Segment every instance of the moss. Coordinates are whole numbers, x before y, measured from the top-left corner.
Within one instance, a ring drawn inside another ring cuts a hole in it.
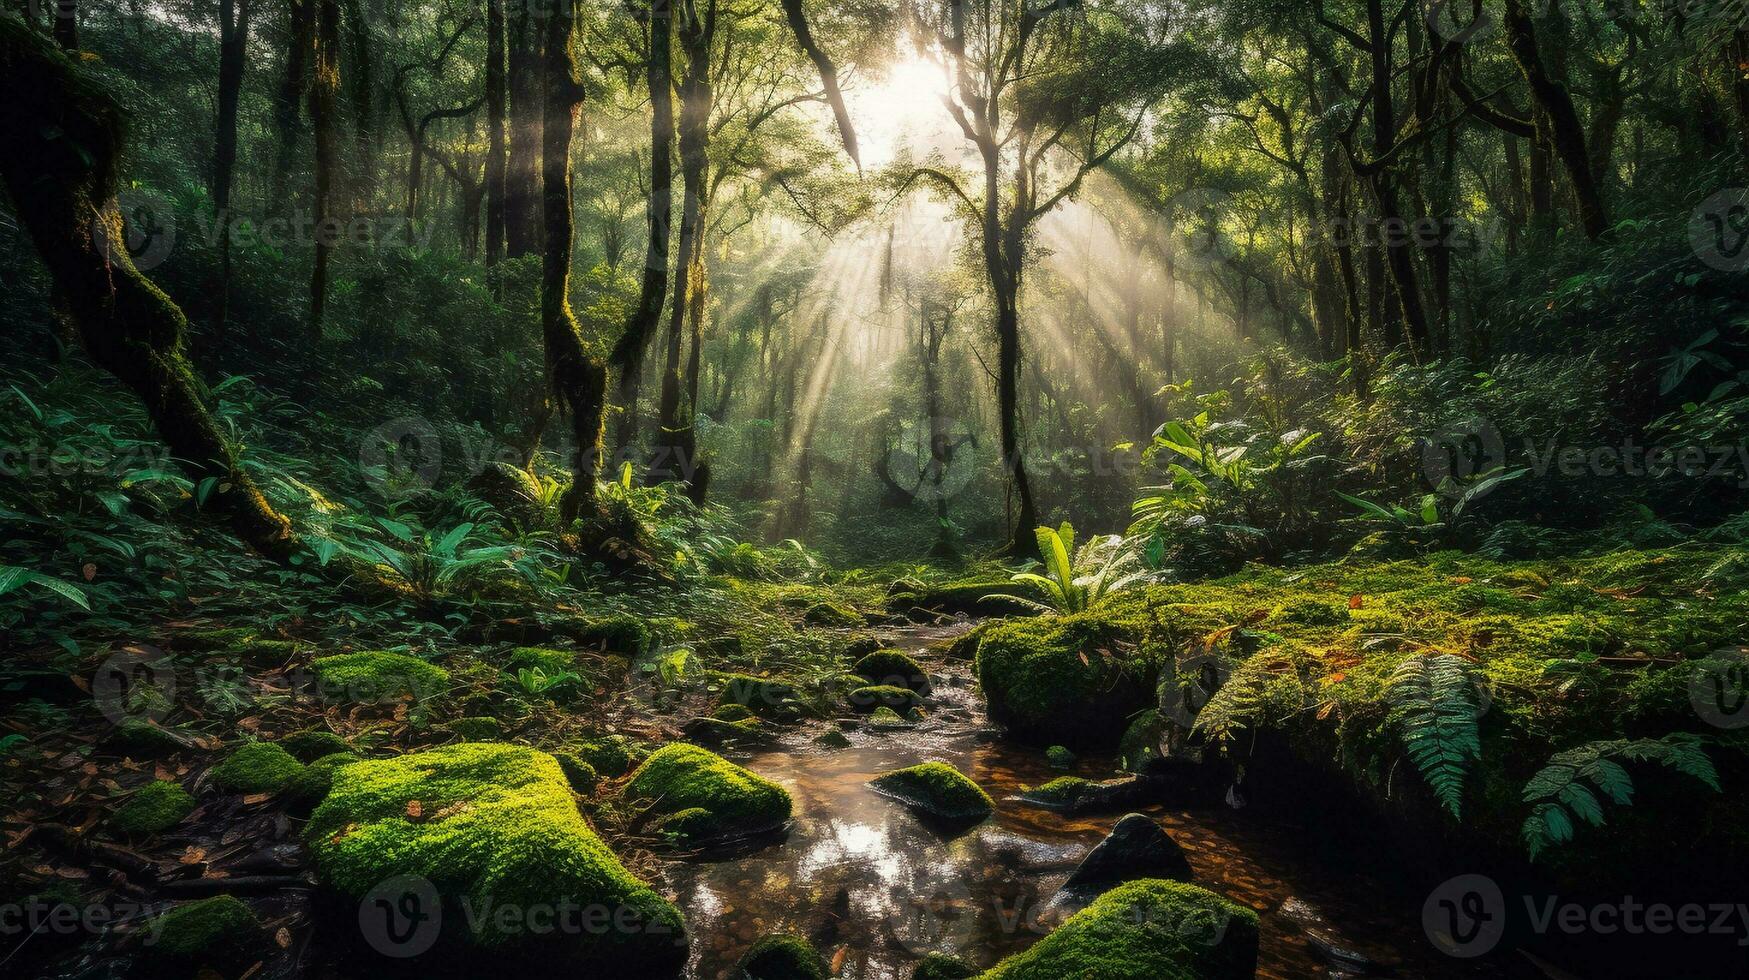
[[[1151,656],[1136,645],[1138,627],[1101,610],[1077,615],[1005,622],[986,630],[978,646],[975,667],[993,721],[1005,726],[1012,738],[1032,744],[1059,744],[1078,749],[1109,749],[1117,743],[1129,717],[1153,702],[1156,669]]]
[[[248,794],[280,792],[306,768],[276,743],[254,742],[243,745],[209,772],[214,786],[227,791]]]
[[[920,693],[928,693],[930,686],[927,675],[920,665],[908,655],[896,650],[881,650],[866,655],[855,663],[852,672],[876,685],[905,687]]]
[[[912,723],[889,707],[881,706],[876,708],[868,717],[870,726],[877,729],[909,727]]]
[[[592,795],[600,780],[600,775],[594,767],[575,753],[561,752],[554,754],[572,790],[580,795]]]
[[[693,809],[706,810],[706,816],[688,820],[681,843],[695,845],[750,836],[777,829],[789,821],[792,805],[790,794],[779,785],[697,746],[678,743],[665,746],[650,756],[632,776],[625,790],[627,799],[648,804],[650,814],[665,816]]]
[[[111,827],[121,833],[133,836],[151,836],[162,832],[182,822],[195,808],[195,800],[178,783],[159,779],[146,785],[126,801],[110,819]]]
[[[809,941],[798,936],[786,935],[769,935],[758,940],[738,962],[737,980],[826,980],[830,974],[820,954]]]
[[[823,733],[812,740],[814,745],[828,749],[835,749],[848,748],[853,744],[847,736],[840,731],[834,730]]]
[[[1073,806],[1094,783],[1081,777],[1064,776],[1027,790],[1021,795],[1024,800],[1053,808]]]
[[[657,642],[656,634],[644,620],[628,615],[621,615],[589,621],[571,633],[578,642],[610,652],[620,653],[634,659],[645,655],[655,649]]]
[[[1026,590],[1008,579],[973,579],[934,584],[927,584],[901,580],[895,583],[888,597],[888,607],[899,612],[920,609],[937,612],[992,616],[1001,616],[1029,612],[1031,608],[1016,598],[1027,596]]]
[[[300,761],[309,762],[322,757],[351,751],[350,745],[341,737],[331,732],[320,730],[308,730],[288,735],[277,742],[280,746]]]
[[[721,705],[714,710],[711,717],[717,720],[727,722],[736,722],[745,721],[754,717],[753,712],[744,705],[732,703]]]
[[[146,928],[144,945],[151,954],[184,959],[197,959],[220,962],[234,961],[248,952],[262,938],[263,925],[248,905],[231,895],[221,895],[177,906],[152,920]]]
[[[1073,767],[1077,760],[1076,755],[1066,747],[1058,745],[1053,745],[1046,750],[1046,758],[1048,763],[1052,768],[1061,769],[1068,769]]]
[[[1349,619],[1346,605],[1314,597],[1296,596],[1283,603],[1273,614],[1274,619],[1283,623],[1307,625],[1335,625],[1344,623]]]
[[[1140,880],[1118,886],[1069,919],[1029,949],[1005,960],[982,975],[979,980],[1063,980],[1067,978],[1096,977],[1100,980],[1250,980],[1255,974],[1258,943],[1258,920],[1254,912],[1196,886],[1166,880]]]
[[[356,703],[372,703],[408,696],[421,700],[437,696],[449,689],[450,677],[446,670],[412,656],[382,651],[366,651],[318,658],[312,663],[325,697]]]
[[[506,669],[513,673],[522,669],[537,669],[550,676],[574,669],[576,659],[573,653],[561,650],[533,647],[521,647],[513,649],[506,661]]]
[[[848,704],[853,710],[864,713],[873,711],[878,707],[886,707],[895,711],[906,711],[916,706],[918,701],[918,696],[911,688],[885,685],[858,687],[848,694]]]
[[[911,980],[966,980],[976,975],[977,971],[967,963],[955,957],[938,954],[930,954],[916,964],[911,975]]]
[[[288,781],[281,793],[282,797],[298,807],[312,807],[326,797],[331,788],[334,769],[361,761],[361,757],[351,752],[337,752],[317,759],[307,765],[303,770]]]
[[[579,743],[569,750],[603,776],[616,779],[629,771],[633,763],[632,752],[628,741],[620,736],[610,736],[605,738]]]
[[[1158,709],[1150,708],[1137,715],[1120,739],[1118,748],[1119,766],[1125,771],[1141,773],[1154,761],[1161,758],[1160,746],[1166,731],[1166,721]]]
[[[332,792],[312,816],[307,831],[314,862],[324,882],[355,901],[392,875],[418,875],[431,880],[446,900],[468,899],[475,907],[582,907],[627,916],[628,928],[538,931],[536,923],[481,916],[466,921],[471,942],[484,948],[510,948],[607,967],[658,964],[677,967],[687,953],[679,912],[626,870],[580,815],[560,764],[552,756],[522,746],[469,742],[385,760],[366,761],[335,770]]]
[[[725,721],[712,717],[698,717],[687,722],[682,731],[684,740],[693,744],[708,747],[731,746],[765,738],[765,733],[759,719],[752,717],[739,721]]]
[[[720,687],[722,703],[743,705],[759,716],[783,719],[796,717],[803,713],[799,691],[792,683],[781,679],[734,673],[718,673],[710,676],[709,683],[714,687]]]
[[[881,774],[868,782],[877,791],[929,815],[950,820],[980,820],[994,812],[994,802],[978,785],[954,768],[942,762],[930,762]]]
[[[860,627],[866,624],[864,617],[849,607],[829,602],[819,602],[809,606],[804,613],[803,618],[804,622],[810,625],[827,627],[846,628]]]
[[[501,725],[498,719],[491,717],[466,717],[452,720],[443,727],[468,742],[489,741],[497,739],[501,733]]]

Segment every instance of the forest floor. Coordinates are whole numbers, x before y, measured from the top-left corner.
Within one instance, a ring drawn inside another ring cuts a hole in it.
[[[1452,863],[1550,887],[1705,887],[1695,869],[1727,879],[1749,850],[1740,708],[1703,683],[1740,666],[1749,605],[1749,559],[1739,550],[1692,545],[1542,561],[1490,561],[1448,552],[1397,560],[1374,554],[1299,569],[1256,567],[1217,582],[1137,587],[1068,614],[992,616],[1013,589],[1001,568],[814,570],[797,580],[711,575],[678,588],[650,582],[586,606],[498,602],[358,605],[341,593],[293,585],[191,594],[186,617],[86,627],[84,642],[23,652],[7,669],[4,883],[27,928],[8,931],[0,957],[34,975],[125,975],[138,963],[163,976],[205,965],[225,976],[358,975],[356,903],[365,892],[343,838],[368,838],[384,798],[403,837],[378,838],[364,869],[401,869],[458,889],[411,850],[450,830],[487,833],[474,809],[507,786],[472,758],[461,763],[487,796],[467,795],[449,769],[396,772],[386,767],[486,743],[530,747],[559,763],[589,842],[599,834],[630,881],[649,883],[687,917],[690,976],[722,976],[764,934],[801,932],[839,976],[900,976],[926,953],[954,953],[982,970],[1026,948],[1081,904],[1060,894],[1064,880],[1124,811],[1142,810],[1164,824],[1202,885],[1261,915],[1260,975],[1301,976],[1325,963],[1359,963],[1426,976],[1479,974],[1420,932],[1420,900]],[[665,745],[704,745],[784,789],[789,817],[703,831],[639,786]],[[867,779],[927,760],[946,760],[995,798],[995,815],[974,833],[941,830],[870,792]],[[244,903],[201,906],[222,925],[173,923],[165,913],[219,895]],[[870,670],[865,655],[892,648],[910,657]]]

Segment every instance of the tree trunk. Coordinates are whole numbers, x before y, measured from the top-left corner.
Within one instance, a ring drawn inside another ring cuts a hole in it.
[[[574,435],[573,484],[562,505],[566,521],[595,518],[597,508],[596,485],[601,459],[608,376],[604,360],[587,347],[568,299],[573,239],[570,150],[582,93],[571,45],[575,24],[575,0],[552,0],[551,12],[546,16],[543,67],[541,174],[543,193],[542,329],[553,391],[559,405],[570,413]]]
[[[355,212],[368,212],[374,195],[377,168],[374,161],[374,150],[379,124],[377,91],[372,72],[372,60],[369,26],[362,6],[363,0],[346,0],[345,13],[349,47],[350,66],[347,80],[350,100],[352,104],[354,129],[353,134],[355,172],[347,191]]]
[[[1580,222],[1587,237],[1596,240],[1608,230],[1607,215],[1593,171],[1582,124],[1567,88],[1545,65],[1533,21],[1522,0],[1506,0],[1503,19],[1508,46],[1527,82],[1540,113],[1538,117],[1539,130],[1546,128],[1547,142],[1560,160],[1572,184],[1578,206]]]
[[[18,217],[42,257],[94,363],[112,373],[139,397],[171,452],[197,482],[217,478],[211,504],[226,511],[239,538],[265,555],[283,561],[297,549],[290,522],[266,501],[202,402],[201,388],[183,351],[186,322],[180,310],[132,264],[114,194],[122,124],[121,110],[101,85],[18,19],[0,18],[0,84],[9,96],[0,102],[0,129],[10,136],[0,143],[0,169]]]
[[[324,226],[328,222],[338,161],[335,117],[335,100],[340,88],[339,53],[340,8],[338,0],[314,0],[316,7],[315,69],[309,107],[315,144],[315,192],[312,229],[315,240],[315,260],[310,284],[309,335],[312,343],[320,342],[323,334],[329,260],[336,239]]]
[[[1739,148],[1745,164],[1749,167],[1749,28],[1737,30],[1727,53],[1727,65],[1732,74],[1737,115]]]
[[[506,79],[505,70],[505,19],[502,4],[488,1],[486,13],[487,39],[485,77],[485,89],[488,150],[485,164],[486,252],[484,262],[489,269],[503,257],[505,232],[506,159],[505,120]]]
[[[646,82],[651,104],[650,196],[647,205],[647,245],[640,297],[611,356],[611,364],[618,376],[620,414],[614,444],[622,455],[635,440],[638,428],[638,407],[645,357],[660,322],[669,282],[669,253],[672,210],[674,122],[672,103],[672,13],[668,0],[652,0],[649,11],[649,55],[646,67]]]
[[[291,210],[289,184],[300,135],[299,114],[309,81],[309,56],[313,41],[313,23],[316,0],[288,0],[290,29],[284,72],[275,100],[274,119],[277,141],[277,151],[267,207],[268,213],[275,216],[289,216]]]
[[[518,4],[507,21],[509,36],[507,41],[510,137],[504,200],[506,251],[511,258],[532,254],[542,247],[541,215],[542,139],[543,114],[541,96],[542,39],[536,4]]]
[[[217,114],[212,192],[220,236],[220,265],[218,282],[214,291],[213,323],[215,331],[223,331],[226,323],[231,269],[230,203],[237,152],[237,130],[238,110],[245,64],[251,4],[250,0],[221,0]]]
[[[683,185],[682,221],[679,235],[676,273],[669,316],[656,443],[659,466],[669,468],[666,474],[692,484],[697,468],[692,406],[684,404],[684,390],[691,385],[682,373],[681,355],[682,339],[695,290],[702,288],[703,210],[709,119],[713,97],[709,59],[711,36],[715,26],[708,15],[702,16],[692,4],[685,5],[679,15],[678,38],[687,59],[686,75],[681,86],[681,112],[678,135]]]
[[[78,0],[55,0],[51,5],[53,24],[53,36],[63,51],[76,52],[80,49],[78,34]]]

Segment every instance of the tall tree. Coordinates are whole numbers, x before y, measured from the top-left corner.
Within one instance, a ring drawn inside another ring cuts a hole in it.
[[[485,166],[486,202],[486,252],[484,261],[488,268],[496,265],[504,254],[507,151],[505,133],[506,89],[505,41],[506,29],[503,5],[495,0],[486,0],[486,22],[487,34],[485,80],[485,94],[488,150]]]
[[[217,114],[212,182],[212,194],[221,229],[230,228],[230,211],[238,138],[238,114],[248,41],[251,0],[221,0],[219,20],[220,32]],[[219,280],[214,299],[213,321],[216,329],[223,330],[226,321],[231,270],[231,235],[225,230],[221,235]]]
[[[310,56],[313,45],[313,25],[317,0],[287,0],[288,33],[282,78],[274,100],[274,124],[276,135],[276,154],[267,207],[268,214],[286,217],[290,212],[290,181],[301,133],[300,111],[310,80]]]
[[[543,247],[540,225],[542,209],[543,112],[541,102],[543,88],[543,26],[540,15],[542,3],[516,3],[507,19],[507,82],[509,101],[510,135],[504,201],[506,254],[513,258],[536,253]]]
[[[331,254],[339,236],[329,228],[338,160],[336,102],[340,87],[340,0],[309,0],[316,4],[314,75],[310,93],[309,108],[315,145],[315,186],[312,228],[315,239],[315,259],[310,284],[309,333],[312,341],[320,341],[323,335],[329,265]]]

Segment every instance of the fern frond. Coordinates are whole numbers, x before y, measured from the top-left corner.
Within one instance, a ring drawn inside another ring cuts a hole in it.
[[[1618,806],[1631,806],[1634,788],[1630,773],[1613,758],[1656,763],[1701,782],[1717,792],[1721,790],[1715,767],[1702,748],[1699,737],[1688,733],[1676,733],[1657,739],[1595,741],[1556,754],[1524,785],[1523,800],[1533,808],[1521,827],[1521,837],[1533,861],[1548,846],[1570,841],[1574,837],[1575,818],[1596,828],[1605,822],[1598,791]]]
[[[1389,678],[1387,694],[1405,751],[1439,800],[1455,818],[1461,818],[1461,796],[1469,764],[1480,755],[1475,693],[1463,660],[1447,653],[1405,660]]]

